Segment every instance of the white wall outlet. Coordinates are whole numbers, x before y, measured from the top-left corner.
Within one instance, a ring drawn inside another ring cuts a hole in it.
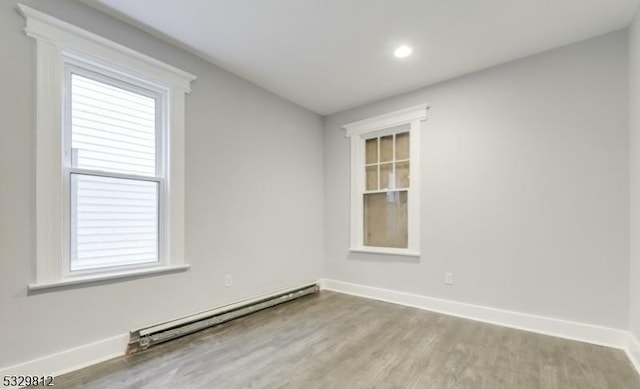
[[[453,274],[451,273],[445,273],[445,284],[449,285],[453,285]]]
[[[232,276],[230,275],[226,275],[225,278],[225,287],[231,287],[233,284]]]

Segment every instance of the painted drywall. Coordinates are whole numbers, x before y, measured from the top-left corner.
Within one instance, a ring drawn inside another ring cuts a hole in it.
[[[640,13],[637,13],[633,23],[629,30],[629,99],[630,151],[630,256],[630,329],[636,339],[640,339],[640,242],[639,238],[640,234]]]
[[[323,134],[321,117],[280,98],[192,55],[75,1],[23,0],[25,4],[82,27],[192,73],[198,77],[186,102],[186,260],[193,267],[185,272],[80,286],[29,294],[26,286],[35,279],[34,168],[35,43],[22,32],[25,21],[17,12],[15,0],[0,2],[0,57],[1,79],[0,102],[2,123],[0,130],[0,318],[0,368],[125,333],[133,329],[171,319],[241,299],[320,278],[322,272]],[[232,274],[234,286],[224,288],[224,274]]]
[[[627,31],[619,31],[499,66],[409,93],[325,117],[325,270],[327,278],[386,289],[626,330],[628,326],[628,223],[629,201],[628,166]],[[340,126],[347,123],[422,103],[432,105],[421,131],[421,257],[416,259],[381,255],[349,253],[349,142]],[[454,285],[444,284],[444,272],[453,272]]]

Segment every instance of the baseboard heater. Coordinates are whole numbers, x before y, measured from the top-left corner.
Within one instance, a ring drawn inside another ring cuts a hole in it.
[[[130,332],[130,338],[127,349],[127,355],[147,349],[155,345],[169,341],[225,322],[311,294],[318,292],[319,288],[317,284],[311,284],[242,301],[211,310]]]

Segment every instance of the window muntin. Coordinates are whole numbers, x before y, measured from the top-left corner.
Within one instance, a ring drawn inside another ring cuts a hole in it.
[[[135,267],[156,266],[162,263],[161,193],[164,189],[162,144],[163,130],[161,109],[163,97],[161,93],[113,75],[68,64],[65,115],[67,122],[65,134],[67,147],[65,155],[69,201],[68,242],[66,273],[70,275],[114,270]]]

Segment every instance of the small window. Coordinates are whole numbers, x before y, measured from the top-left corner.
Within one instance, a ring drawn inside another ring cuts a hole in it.
[[[409,153],[409,132],[401,132],[379,137],[370,138],[365,140],[365,166],[366,184],[363,192],[364,214],[364,246],[401,248],[408,249],[408,214],[407,203],[409,188],[409,168],[410,164]]]
[[[420,121],[426,118],[426,106],[420,106],[345,125],[344,127],[351,140],[351,166],[352,172],[351,195],[351,251],[361,251],[385,254],[406,255],[419,255],[419,158],[419,149],[418,144]]]

